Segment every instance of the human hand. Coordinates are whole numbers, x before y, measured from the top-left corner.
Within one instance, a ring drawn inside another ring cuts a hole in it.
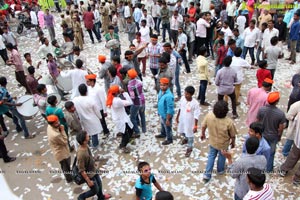
[[[104,113],[104,117],[107,117],[107,113]]]
[[[200,138],[201,138],[201,141],[205,140],[206,138],[205,134],[202,134]]]
[[[228,159],[231,159],[232,157],[231,153],[226,150],[221,150],[222,155]]]
[[[15,106],[22,106],[22,103],[16,103]]]
[[[62,125],[59,126],[59,131],[62,132],[64,131],[64,126]]]

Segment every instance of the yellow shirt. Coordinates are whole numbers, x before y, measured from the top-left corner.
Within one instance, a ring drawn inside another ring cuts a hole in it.
[[[203,56],[201,56],[201,55],[197,57],[196,62],[197,67],[199,72],[199,76],[200,80],[205,80],[209,81],[210,78],[209,77],[208,63],[207,59]]]

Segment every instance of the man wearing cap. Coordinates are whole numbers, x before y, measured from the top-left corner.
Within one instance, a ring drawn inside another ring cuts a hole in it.
[[[146,131],[145,110],[145,97],[143,91],[143,83],[137,77],[137,73],[135,69],[131,69],[127,71],[127,72],[129,79],[130,79],[128,83],[128,92],[131,99],[133,103],[130,108],[130,119],[134,126],[133,125],[133,130],[136,135],[140,135],[140,130],[138,126],[139,124],[137,120],[139,116],[141,122],[142,132],[145,133]]]
[[[102,117],[100,121],[103,128],[104,135],[109,135],[110,132],[109,131],[106,124],[105,117],[107,117],[106,100],[106,93],[104,88],[99,86],[100,85],[96,84],[96,74],[89,74],[85,76],[86,82],[86,83],[88,86],[88,96],[92,97],[100,108],[100,112]]]
[[[263,136],[267,141],[269,144],[271,148],[271,153],[270,158],[267,162],[267,172],[272,172],[273,170],[274,156],[275,156],[276,148],[277,143],[281,140],[282,133],[286,122],[285,113],[278,108],[276,106],[279,101],[280,97],[280,93],[278,92],[270,92],[268,95],[267,102],[270,104],[264,106],[259,109],[257,116],[257,121],[261,122],[264,126],[264,131]]]
[[[48,115],[47,118],[48,125],[47,130],[48,141],[53,154],[55,158],[60,164],[65,177],[67,182],[68,183],[72,182],[71,167],[70,168],[71,163],[70,148],[69,150],[68,142],[68,138],[64,129],[64,126],[60,124],[58,117],[55,115]]]
[[[111,62],[110,61],[106,61],[106,56],[104,55],[98,55],[98,60],[101,65],[101,66],[102,67],[98,68],[98,72],[99,78],[104,79],[104,81],[105,91],[107,92],[109,88],[110,82],[110,78],[108,74],[108,68],[113,66]]]
[[[268,94],[271,90],[272,88],[272,84],[275,82],[271,79],[267,78],[263,81],[261,89],[256,87],[251,89],[250,89],[247,94],[247,102],[248,110],[246,119],[246,123],[247,127],[249,127],[251,123],[256,121],[257,114],[259,109],[267,104],[267,98]]]
[[[164,145],[168,145],[172,143],[173,143],[172,126],[172,118],[174,114],[174,97],[169,88],[169,82],[170,82],[168,78],[163,77],[159,80],[160,84],[160,90],[158,94],[158,113],[160,117],[161,128],[161,132],[160,134],[155,136],[157,138],[166,138],[166,140],[161,144]]]

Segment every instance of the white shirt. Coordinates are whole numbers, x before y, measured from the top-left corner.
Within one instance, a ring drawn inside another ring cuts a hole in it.
[[[49,43],[47,47],[44,43],[43,45],[40,46],[37,52],[38,56],[43,59],[43,58],[47,58],[47,54],[50,53],[53,55],[54,54],[53,51],[52,47]]]
[[[151,13],[152,17],[159,17],[160,15],[160,11],[161,9],[159,5],[158,4],[154,4],[156,5],[152,6]]]
[[[268,27],[264,32],[263,35],[262,48],[266,49],[268,46],[272,46],[271,45],[270,41],[272,37],[277,36],[277,37],[279,36],[279,32],[278,29],[274,28],[271,31]]]
[[[171,18],[170,29],[173,30],[178,30],[178,27],[181,26],[179,25],[183,23],[183,19],[182,15],[178,14],[177,18],[175,19],[174,15],[173,14]]]
[[[95,20],[94,18],[94,24],[98,23],[99,21],[100,23],[100,14],[98,10],[96,8],[93,12]]]
[[[176,3],[174,6],[168,6],[170,11],[174,11]],[[168,0],[165,2],[170,3],[175,3],[178,1],[176,0]]]
[[[236,4],[236,2],[235,1],[229,2],[231,1],[228,1],[226,6],[226,10],[228,14],[228,16],[232,17],[235,16]]]
[[[153,30],[155,25],[155,24],[152,16],[151,16],[147,14],[146,18],[144,15],[145,14],[143,14],[140,20],[140,25],[141,27],[141,22],[142,20],[146,20],[147,26],[152,28]]]
[[[201,0],[200,6],[201,10],[201,12],[206,12],[210,10],[210,8],[211,0]]]
[[[104,113],[107,113],[106,100],[106,93],[104,88],[99,86],[100,85],[95,84],[94,87],[88,86],[88,96],[92,97],[95,101],[97,105],[98,105],[100,109],[100,110],[98,111],[103,110]]]
[[[124,17],[127,18],[131,16],[130,11],[130,7],[129,6],[125,6],[124,9]]]
[[[138,43],[137,39],[134,39],[132,43],[135,45],[136,49],[140,49],[142,47],[147,43],[141,39],[140,43]],[[138,58],[142,58],[146,56],[146,47],[141,53],[137,55]]]
[[[246,22],[246,17],[242,15],[238,16],[237,19],[236,23],[238,26],[239,34],[242,35],[244,31]]]
[[[72,87],[73,85],[71,99],[80,95],[78,90],[78,86],[81,84],[85,84],[86,83],[85,76],[86,75],[88,74],[87,71],[80,69],[76,68],[71,70],[70,70],[63,72],[65,73],[60,73],[62,77],[69,78],[67,77],[71,78],[72,82]]]
[[[6,49],[6,47],[4,43],[4,39],[2,35],[0,35],[0,50]]]
[[[224,31],[224,38],[225,44],[226,46],[228,42],[230,37],[232,38],[233,36],[233,34],[230,28],[228,27],[226,30],[223,26],[221,30],[223,33]]]
[[[30,13],[31,23],[35,25],[38,25],[38,21],[36,13],[34,11],[30,11]]]
[[[196,23],[196,37],[205,38],[206,38],[207,34],[207,28],[211,26],[210,25],[207,21],[202,18],[200,18]]]
[[[247,27],[244,32],[242,37],[244,38],[244,46],[247,47],[252,47],[250,48],[254,47],[256,42],[259,42],[259,37],[260,33],[259,29],[255,27],[255,28],[251,30],[249,27]]]
[[[141,37],[143,41],[148,42],[150,42],[150,30],[148,26],[142,27],[144,26],[141,26],[139,32],[141,33]]]
[[[73,59],[74,63],[75,63],[77,59],[81,59],[79,60],[83,61],[83,65],[84,69],[86,69],[87,61],[86,57],[82,54],[80,52],[79,56],[78,56],[74,54],[73,53],[74,57],[74,61]]]
[[[185,47],[183,49],[187,51],[188,50],[187,45],[187,38],[186,34],[182,33],[178,35],[177,47],[177,51],[181,50],[183,45],[185,45]]]
[[[180,101],[180,112],[178,128],[178,132],[181,133],[185,133],[185,136],[188,137],[194,137],[193,128],[195,124],[195,119],[197,119],[198,121],[200,114],[200,110],[199,103],[193,97],[192,101],[187,101],[185,97],[182,97]]]
[[[122,100],[122,99],[118,97],[114,97],[111,108],[111,111],[112,119],[115,124],[115,132],[120,132],[124,134],[125,132],[126,126],[126,122],[130,128],[133,128],[133,125],[128,115],[126,114],[125,107],[126,106],[132,105],[132,101],[128,93],[124,91],[123,96],[124,96],[126,100]]]
[[[74,104],[80,120],[81,125],[86,132],[91,136],[94,135],[99,134],[103,131],[102,126],[100,121],[101,117],[101,115],[99,111],[100,109],[98,105],[96,103],[94,99],[88,96],[78,96],[73,99]]]
[[[243,82],[244,78],[243,68],[248,68],[248,70],[251,66],[246,60],[240,57],[233,56],[232,58],[232,62],[230,66],[232,68],[237,72],[237,80],[236,84],[239,84]]]

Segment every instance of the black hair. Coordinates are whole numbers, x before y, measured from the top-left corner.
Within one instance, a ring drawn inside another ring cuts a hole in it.
[[[87,86],[85,84],[81,84],[78,86],[78,90],[81,96],[83,96],[87,94]]]
[[[140,32],[136,32],[135,35],[137,36],[141,36],[141,33]]]
[[[268,23],[271,22],[273,24],[275,24],[275,20],[269,20]]]
[[[139,162],[138,167],[138,171],[141,172],[141,169],[145,166],[149,166],[151,165],[147,162]]]
[[[273,46],[277,44],[278,42],[278,38],[279,37],[275,36],[273,37],[272,37],[270,41],[271,42],[271,46],[272,44]]]
[[[166,43],[162,46],[165,47],[172,47],[171,44],[172,43]]]
[[[168,63],[169,63],[171,59],[171,55],[169,53],[165,52],[163,52],[161,56],[161,58],[165,58],[167,62]]]
[[[44,84],[38,84],[36,90],[37,88],[37,90],[40,94],[46,87],[46,85]]]
[[[7,85],[7,81],[6,77],[0,77],[0,85],[2,86],[6,86]]]
[[[25,58],[29,55],[31,55],[31,54],[27,52],[27,53],[24,54],[24,58]]]
[[[235,32],[235,31],[239,33],[239,30],[236,28],[235,28],[231,31]]]
[[[265,21],[263,24],[262,22],[262,27],[267,27],[268,25]]]
[[[264,127],[262,123],[258,122],[254,122],[250,124],[249,128],[254,130],[255,133],[259,133],[261,136],[264,130]]]
[[[262,86],[266,88],[272,87],[272,84],[270,83],[266,83],[268,82],[263,81]]]
[[[109,30],[114,30],[114,26],[110,25],[108,27]]]
[[[112,77],[115,77],[117,74],[117,68],[116,70],[115,66],[112,66],[108,68],[108,71]]]
[[[54,47],[55,45],[56,43],[57,45],[57,40],[55,38],[51,43]]]
[[[174,198],[172,194],[170,192],[166,191],[160,191],[156,193],[155,199],[158,200],[174,200]]]
[[[259,139],[255,137],[251,137],[247,139],[246,142],[246,150],[248,154],[254,154],[258,148],[259,146]]]
[[[251,167],[247,169],[247,174],[248,180],[252,183],[258,188],[264,187],[263,186],[266,180],[266,176],[264,172],[264,171],[261,170],[253,167]]]
[[[113,56],[111,59],[111,60],[116,62],[119,63],[120,63],[120,57],[118,56]]]
[[[192,86],[188,86],[185,88],[185,92],[190,93],[188,94],[194,95],[195,91],[195,88]]]
[[[258,66],[261,68],[265,69],[267,66],[267,61],[266,60],[262,60],[258,62]]]
[[[35,68],[32,66],[30,66],[26,69],[28,69],[29,74],[31,74],[31,75],[35,73]]]
[[[75,62],[76,67],[80,69],[80,67],[81,69],[83,65],[83,61],[79,59],[78,58]]]
[[[47,98],[47,103],[51,105],[51,106],[55,106],[57,99],[58,98],[54,95],[52,95]]]
[[[232,57],[230,56],[226,56],[223,61],[223,64],[225,67],[229,67],[231,65],[232,61]]]
[[[7,45],[6,43],[6,48],[9,49],[13,49],[13,47],[12,43],[8,43]]]
[[[225,20],[227,21],[224,21],[224,25],[225,23],[228,27],[230,25],[229,21]]]
[[[50,53],[48,53],[46,57],[49,58],[47,57],[52,56],[52,57],[54,56]]]
[[[141,23],[145,23],[146,26],[147,22],[144,18],[142,21],[141,19]]]
[[[213,108],[213,112],[217,119],[218,118],[225,118],[229,110],[228,107],[228,103],[223,100],[219,100],[221,101],[217,101]]]
[[[206,54],[207,50],[207,49],[204,45],[200,47],[199,50],[199,54],[203,56]]]
[[[239,57],[241,56],[242,52],[242,48],[238,47],[234,50],[234,56]]]
[[[84,142],[86,138],[87,132],[82,130],[80,131],[76,134],[76,138],[77,142],[81,145],[83,145]]]
[[[80,47],[78,46],[74,46],[73,49],[73,51],[80,51]]]
[[[44,44],[47,39],[47,38],[44,37],[41,39],[41,43]]]
[[[224,39],[221,39],[217,42],[221,45],[224,45],[225,43]]]
[[[127,50],[128,51],[125,51],[124,55],[126,59],[129,55],[135,54],[132,52],[134,51],[128,50]],[[130,46],[131,48],[131,45]]]
[[[66,101],[64,107],[65,105],[65,109],[67,109],[67,110],[73,107],[74,105],[75,104],[71,101],[67,101],[67,103]]]
[[[256,23],[257,22],[253,19],[251,21],[250,19],[249,25],[251,22],[254,26]]]
[[[120,74],[125,75],[126,75],[128,70],[130,70],[126,67],[122,67],[119,71]]]
[[[152,34],[151,37],[152,38],[158,39],[158,35],[156,34]]]
[[[90,12],[91,11],[91,7],[90,6],[86,9]]]
[[[229,39],[228,44],[228,46],[235,44],[237,42],[233,39]]]

